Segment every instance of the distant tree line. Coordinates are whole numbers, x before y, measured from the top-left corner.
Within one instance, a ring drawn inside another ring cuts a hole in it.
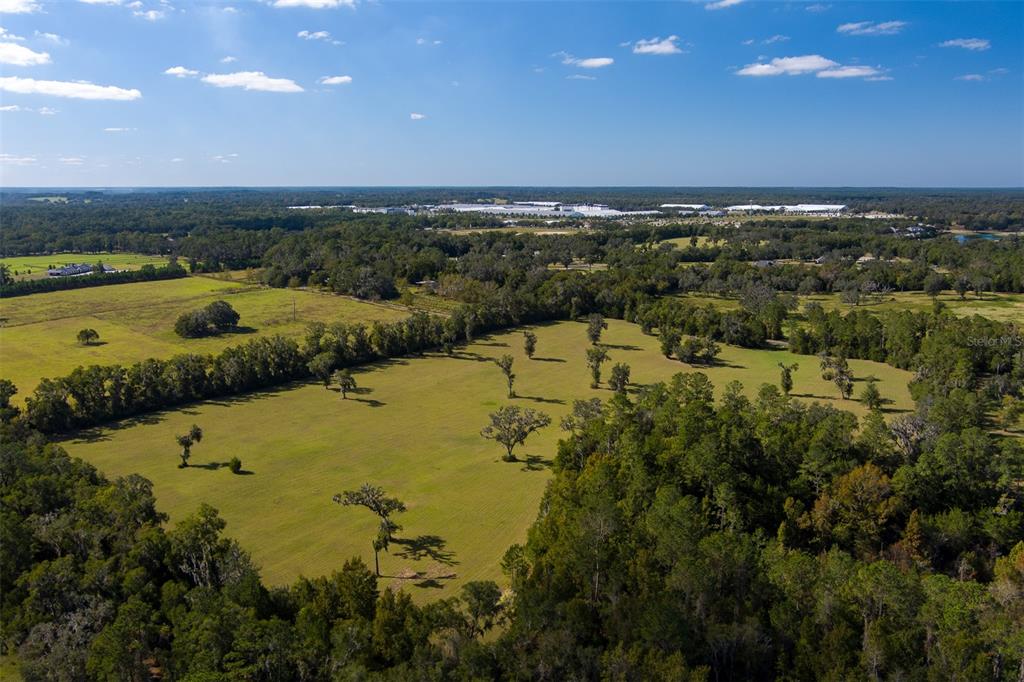
[[[144,265],[139,270],[92,274],[70,277],[49,277],[40,279],[11,281],[0,284],[0,298],[7,298],[32,294],[109,285],[182,278],[188,275],[185,269],[176,263],[170,263],[167,265],[158,267],[151,264]]]

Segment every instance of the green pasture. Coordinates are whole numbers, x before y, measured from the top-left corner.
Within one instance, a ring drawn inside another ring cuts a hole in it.
[[[1024,295],[1011,293],[987,293],[980,299],[969,293],[963,300],[954,291],[940,293],[936,298],[956,314],[962,316],[980,315],[998,321],[1024,323]],[[842,302],[839,294],[822,294],[798,297],[800,309],[808,303],[817,302],[827,310],[838,310],[844,313],[857,309],[862,309],[877,312],[906,310],[927,311],[933,308],[933,298],[922,292],[898,292],[875,297],[864,296],[858,306]],[[719,309],[725,310],[739,308],[739,302],[736,298],[686,293],[674,297],[701,305],[709,303]]]
[[[366,509],[340,507],[330,500],[335,493],[370,482],[405,501],[409,510],[395,519],[404,527],[388,555],[382,557],[383,583],[405,587],[421,598],[450,593],[468,580],[491,579],[504,582],[498,563],[509,545],[524,541],[549,476],[547,465],[556,453],[560,418],[570,410],[574,399],[612,396],[605,386],[592,391],[584,354],[587,344],[585,323],[567,322],[534,327],[539,340],[535,359],[528,360],[522,350],[522,334],[517,330],[477,341],[451,357],[434,354],[379,363],[356,370],[360,393],[341,399],[339,393],[311,382],[238,398],[204,402],[81,434],[63,443],[72,455],[84,458],[112,477],[138,473],[153,481],[159,508],[175,522],[206,502],[218,508],[227,522],[227,532],[252,553],[269,584],[286,584],[300,575],[317,576],[339,568],[348,556],[359,555],[372,567],[376,520]],[[864,415],[859,402],[839,400],[834,386],[821,380],[814,356],[794,356],[783,350],[750,350],[723,346],[720,363],[704,370],[721,391],[730,380],[742,380],[752,396],[762,382],[778,382],[778,362],[801,362],[793,390],[801,399],[827,401]],[[604,378],[615,361],[630,364],[634,383],[652,383],[693,368],[660,355],[657,338],[643,335],[636,325],[611,320],[603,339],[611,356]],[[478,435],[490,412],[509,402],[550,413],[553,424],[531,437],[515,463],[501,461],[502,447]],[[877,376],[884,396],[893,400],[891,413],[912,407],[906,386],[910,374],[883,365],[855,360],[850,362],[856,377]],[[180,470],[175,436],[196,423],[204,429],[204,438],[191,455],[193,466]],[[517,399],[508,400],[503,375],[492,359],[506,353],[514,355]],[[241,458],[245,475],[233,475],[224,464],[234,456]]]
[[[206,277],[188,277],[174,280],[132,283],[37,294],[0,300],[0,377],[11,379],[19,388],[19,399],[31,393],[40,378],[62,376],[80,365],[130,363],[153,357],[164,358],[181,353],[212,353],[259,335],[281,334],[292,337],[301,337],[308,322],[395,320],[405,318],[410,312],[399,306],[368,303],[339,296],[302,290],[274,289]],[[198,339],[182,339],[173,332],[174,321],[181,313],[204,306],[218,299],[226,300],[241,314],[241,332]],[[99,345],[79,346],[75,336],[82,328],[94,328],[100,335]]]
[[[147,264],[158,266],[165,265],[168,261],[168,257],[128,253],[63,253],[38,256],[21,256],[0,258],[0,264],[7,265],[15,279],[36,279],[46,277],[48,268],[83,263],[94,264],[101,262],[118,270],[136,270]]]

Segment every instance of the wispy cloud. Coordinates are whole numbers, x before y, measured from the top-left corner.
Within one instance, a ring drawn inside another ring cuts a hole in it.
[[[988,50],[991,46],[989,39],[973,38],[958,38],[944,41],[938,45],[941,47],[956,47],[974,51],[981,51]]]
[[[51,61],[49,54],[45,52],[36,52],[26,47],[13,42],[4,42],[0,44],[0,63],[18,66],[33,66],[47,64]]]
[[[4,27],[0,27],[0,39],[8,41],[25,41],[24,37],[10,33]]]
[[[325,85],[344,85],[352,83],[352,77],[347,75],[339,75],[337,76],[326,76],[319,79],[318,83]]]
[[[888,79],[880,68],[867,66],[846,66],[820,55],[803,55],[803,56],[776,58],[768,62],[760,62],[748,65],[737,71],[737,75],[755,77],[766,77],[786,75],[791,76],[804,75],[813,73],[819,78],[839,79],[854,78],[859,78],[875,80]]]
[[[46,116],[55,115],[59,111],[45,106],[35,109],[18,105],[6,105],[4,106],[0,106],[0,112],[6,112],[10,113],[19,112],[24,112],[35,113]]]
[[[328,31],[324,30],[316,31],[303,30],[298,32],[297,37],[307,40],[328,42],[337,45],[342,45],[341,41],[335,40]]]
[[[222,88],[241,88],[245,90],[282,93],[293,93],[304,92],[303,88],[290,79],[284,78],[271,78],[261,71],[247,71],[224,74],[207,74],[200,79],[204,82]]]
[[[79,166],[85,164],[85,158],[78,156],[70,156],[66,157],[59,157],[59,162],[65,165]]]
[[[425,114],[414,112],[410,114],[410,119],[414,121],[422,120],[427,118]]]
[[[836,29],[838,33],[849,35],[867,36],[876,35],[895,35],[901,32],[908,24],[906,21],[892,20],[893,21],[877,22],[866,21],[846,23],[839,25]]]
[[[20,156],[4,153],[0,153],[0,164],[22,166],[31,165],[36,164],[37,160],[34,156]]]
[[[565,77],[569,80],[579,80],[592,81],[597,80],[597,77],[589,75],[579,74],[572,74]]]
[[[716,0],[718,1],[708,3],[704,5],[705,9],[710,10],[717,10],[732,7],[740,4],[745,0]]]
[[[768,45],[783,42],[789,41],[791,37],[784,35],[780,34],[776,34],[762,41],[762,44]]]
[[[136,10],[132,12],[134,16],[153,22],[166,18],[167,12],[163,10],[152,9],[148,10]]]
[[[120,133],[133,132],[137,130],[136,128],[122,127],[108,127],[103,129],[104,132],[111,133]]]
[[[217,155],[210,157],[212,161],[220,163],[231,163],[235,159],[239,157],[239,153],[229,153],[231,154]]]
[[[589,69],[606,67],[614,63],[614,59],[609,57],[600,57],[578,58],[564,51],[555,52],[553,56],[557,57],[561,59],[562,64],[580,67]]]
[[[816,72],[816,77],[821,78],[833,78],[837,79],[850,78],[873,78],[878,77],[881,73],[877,68],[866,66],[841,66]]]
[[[38,80],[30,78],[12,77],[0,77],[0,90],[20,94],[37,94],[91,100],[110,100],[129,101],[141,98],[142,94],[139,90],[107,85],[97,85],[87,81],[72,81]]]
[[[301,7],[313,9],[331,9],[341,7],[348,7],[353,8],[355,5],[355,0],[274,0],[273,6],[279,8],[290,8]]]
[[[802,56],[776,58],[767,63],[757,63],[748,65],[738,71],[737,75],[760,77],[764,76],[797,75],[815,72],[840,66],[838,63],[818,55],[806,55]]]
[[[48,32],[41,32],[37,30],[33,33],[36,38],[48,41],[55,44],[64,46],[69,44],[68,40],[57,34]]]
[[[180,78],[193,77],[200,75],[198,71],[181,66],[176,66],[166,69],[163,73],[167,75],[175,76]]]
[[[431,40],[421,37],[416,39],[416,44],[420,46],[438,46],[442,44],[442,41],[437,39]]]
[[[965,74],[960,76],[955,77],[955,80],[964,81],[971,81],[978,82],[987,80],[985,76],[981,74]]]
[[[632,50],[634,54],[653,55],[669,55],[682,53],[682,49],[678,45],[679,37],[675,35],[671,35],[664,39],[657,37],[639,40],[633,45]]]
[[[237,57],[233,56],[224,56],[220,61],[220,62],[225,64],[237,62]]]
[[[0,13],[15,14],[27,14],[39,11],[40,5],[33,0],[0,0]]]
[[[819,13],[824,12],[831,8],[831,4],[817,3],[806,5],[805,10],[814,13]]]

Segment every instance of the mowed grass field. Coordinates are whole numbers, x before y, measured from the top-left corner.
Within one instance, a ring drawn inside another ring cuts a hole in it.
[[[43,377],[63,376],[82,364],[128,364],[150,358],[166,358],[178,353],[212,353],[260,335],[280,334],[300,337],[309,321],[365,321],[402,319],[410,313],[398,306],[366,303],[343,297],[300,290],[274,289],[207,277],[189,277],[173,280],[133,283],[38,294],[0,300],[0,377],[11,379],[19,388],[17,399],[23,400]],[[199,308],[219,299],[227,300],[240,314],[245,333],[233,333],[199,339],[182,339],[173,332],[174,321],[181,313]],[[100,345],[78,346],[76,334],[82,328],[93,328],[100,334]]]
[[[313,576],[329,573],[355,554],[373,566],[371,543],[378,523],[367,509],[336,506],[331,496],[368,482],[382,487],[408,504],[408,512],[395,517],[404,528],[381,563],[386,583],[405,587],[421,598],[448,593],[470,580],[491,579],[504,583],[498,563],[509,545],[524,541],[550,473],[545,463],[556,455],[560,418],[571,410],[573,399],[612,396],[605,385],[593,391],[585,363],[586,325],[577,321],[537,326],[538,346],[535,360],[526,359],[519,330],[474,342],[451,358],[439,353],[381,363],[356,370],[361,393],[343,401],[337,392],[312,382],[233,400],[205,402],[82,434],[63,443],[72,455],[88,460],[111,477],[138,473],[153,481],[159,508],[169,514],[173,524],[205,502],[218,508],[227,522],[227,532],[252,553],[270,584],[288,583],[300,575]],[[779,350],[749,350],[723,346],[720,364],[704,370],[721,391],[730,380],[742,380],[752,396],[763,382],[778,382],[777,362],[801,362],[793,391],[806,399],[823,399],[864,415],[859,402],[837,400],[836,388],[820,379],[816,359]],[[634,383],[654,383],[693,368],[660,355],[657,338],[643,335],[637,326],[612,319],[604,336],[612,362],[628,362]],[[551,414],[552,425],[533,435],[516,455],[535,458],[533,464],[501,462],[503,447],[478,435],[492,411],[510,402]],[[850,361],[857,377],[876,376],[894,411],[911,407],[906,372],[866,361]],[[192,467],[180,470],[174,437],[194,423],[204,428],[204,438],[192,453]],[[517,399],[508,400],[503,374],[492,360],[506,353],[514,355]],[[224,465],[233,455],[241,458],[246,475],[233,475]]]
[[[158,266],[166,265],[169,260],[167,256],[126,253],[63,253],[39,256],[25,256],[0,258],[0,264],[7,265],[16,279],[35,279],[47,277],[48,268],[82,263],[95,264],[100,261],[119,270],[136,270],[147,264]]]

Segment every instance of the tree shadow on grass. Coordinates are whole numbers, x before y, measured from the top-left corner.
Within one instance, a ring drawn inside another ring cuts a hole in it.
[[[638,346],[627,344],[613,344],[601,343],[602,346],[608,349],[620,350],[625,351],[639,351],[643,349]]]
[[[513,399],[529,400],[535,402],[549,404],[555,404],[564,405],[565,401],[561,399],[554,399],[535,396],[520,395],[516,394]]]
[[[499,342],[495,341],[493,342],[489,341],[485,342],[481,341],[477,341],[476,345],[488,347],[509,347],[509,344],[504,342]]]
[[[370,407],[376,408],[386,406],[387,403],[374,399],[356,398],[352,398],[353,401],[365,404]]]
[[[553,465],[553,460],[548,458],[544,458],[538,455],[526,455],[525,460],[516,460],[524,462],[523,471],[538,471],[546,469],[550,469]]]
[[[551,357],[535,357],[531,360],[542,362],[564,363],[568,362],[564,359]]]
[[[154,425],[163,421],[163,413],[151,413],[124,419],[120,421],[85,429],[69,434],[68,440],[85,443],[105,442],[111,440],[111,433],[141,425]]]
[[[199,469],[211,471],[215,471],[224,468],[230,468],[230,462],[216,462],[214,461],[201,464],[191,464],[185,469]],[[241,469],[237,472],[231,472],[235,475],[246,476],[254,475],[256,473],[250,470]]]
[[[455,558],[454,553],[446,549],[447,542],[438,535],[420,535],[413,538],[395,538],[392,542],[397,545],[401,545],[404,549],[395,552],[395,555],[408,560],[421,560],[427,558],[447,566],[455,565],[459,563]]]
[[[455,351],[448,357],[461,360],[470,360],[480,362],[494,362],[493,358],[488,357],[469,351]]]

